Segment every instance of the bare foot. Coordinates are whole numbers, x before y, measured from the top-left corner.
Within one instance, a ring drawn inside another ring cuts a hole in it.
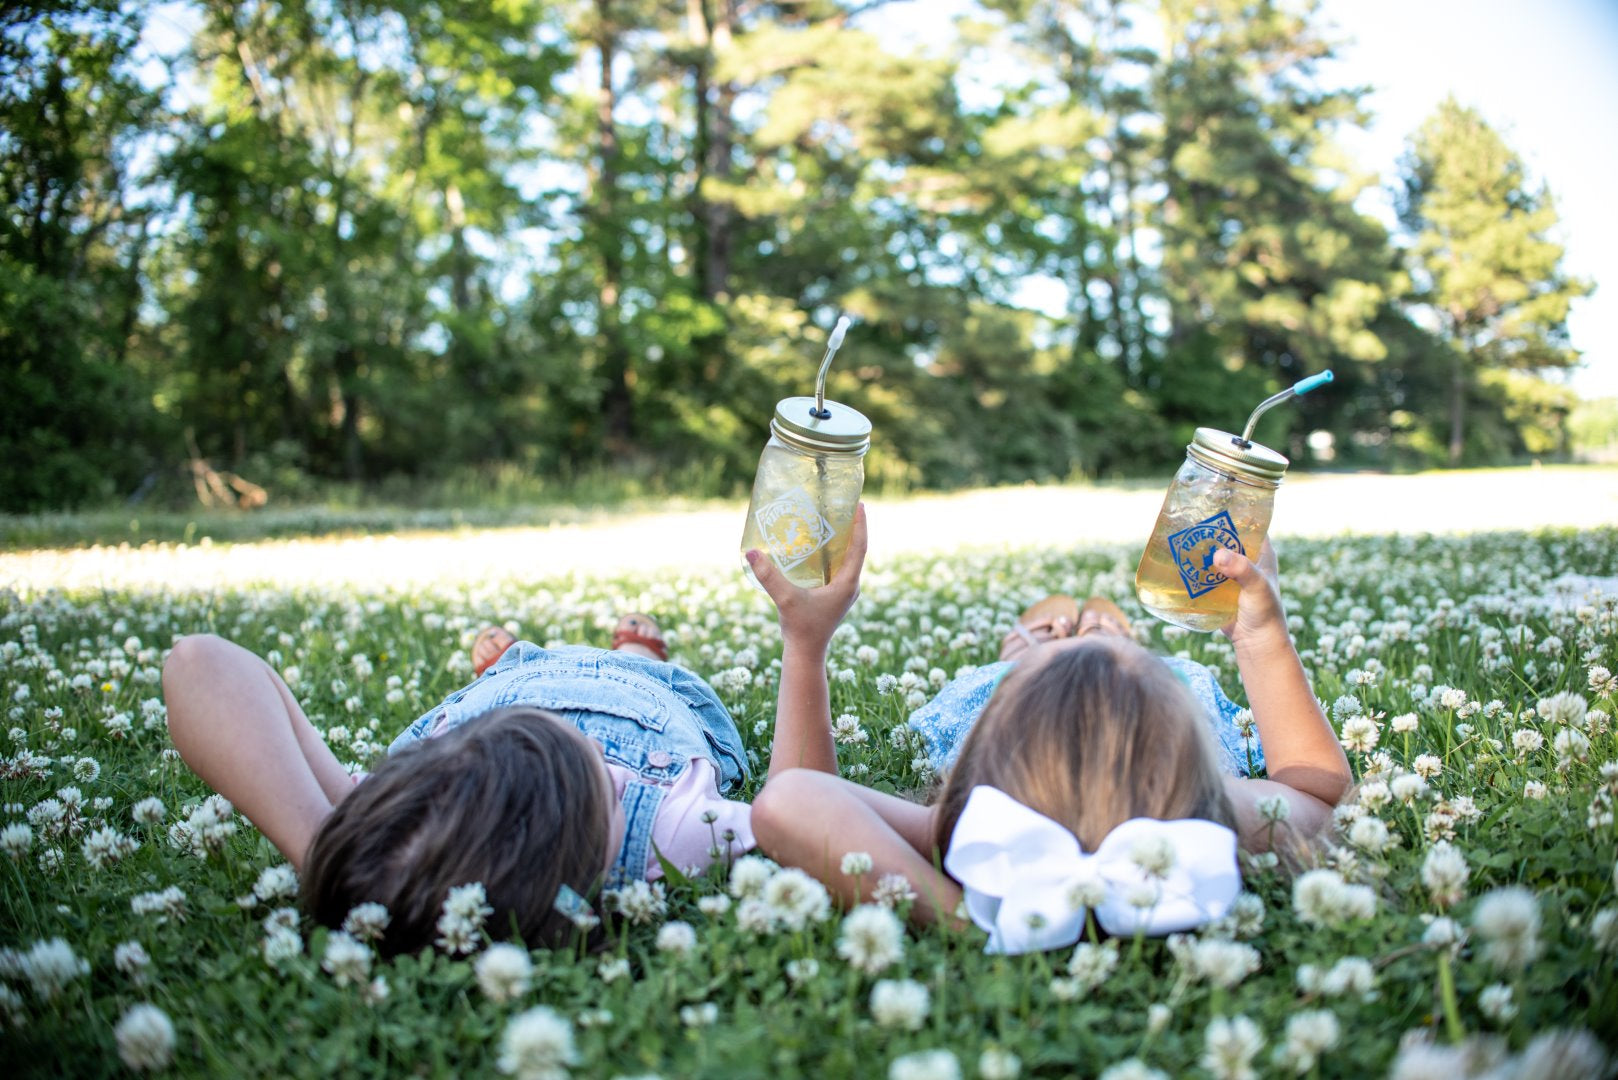
[[[489,626],[480,631],[472,646],[471,655],[475,674],[480,676],[499,659],[516,640],[510,632],[499,626]]]
[[[661,630],[657,623],[648,616],[641,613],[629,613],[622,617],[614,631],[611,648],[615,651],[621,651],[655,660],[666,661],[668,656],[666,643]]]
[[[1068,596],[1057,594],[1046,597],[1024,611],[1011,631],[1003,638],[1000,659],[1006,661],[1015,659],[1032,646],[1053,640],[1071,636],[1078,623],[1079,609],[1076,601]]]

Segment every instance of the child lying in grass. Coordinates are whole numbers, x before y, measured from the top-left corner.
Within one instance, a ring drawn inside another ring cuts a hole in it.
[[[1237,617],[1227,626],[1268,765],[1267,780],[1230,775],[1239,761],[1222,761],[1220,743],[1239,744],[1228,709],[1212,714],[1197,700],[1223,701],[1135,643],[1120,611],[1104,602],[1062,614],[1060,602],[1046,601],[1024,614],[1022,631],[1006,642],[1005,659],[946,689],[915,718],[937,761],[953,760],[937,801],[926,807],[837,777],[825,664],[828,641],[848,607],[848,580],[813,591],[792,586],[761,552],[747,553],[752,570],[778,607],[784,641],[776,756],[751,814],[755,837],[766,854],[813,874],[846,904],[858,903],[860,885],[894,873],[907,879],[917,895],[910,917],[921,924],[954,916],[964,898],[971,919],[990,932],[990,949],[1012,951],[1060,947],[1078,940],[1090,908],[1108,933],[1168,933],[1222,916],[1240,889],[1235,850],[1264,851],[1280,836],[1304,838],[1322,830],[1352,780],[1347,761],[1313,693],[1290,638],[1277,591],[1275,554],[1267,542],[1258,562],[1221,550],[1214,565],[1241,588]],[[848,562],[858,568],[865,542],[863,512]],[[865,852],[873,865],[851,865],[845,872],[843,855]]]

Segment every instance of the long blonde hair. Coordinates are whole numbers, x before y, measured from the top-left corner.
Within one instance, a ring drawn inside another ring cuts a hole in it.
[[[945,853],[968,796],[976,785],[992,786],[1071,830],[1086,851],[1093,851],[1113,828],[1130,818],[1201,818],[1234,827],[1235,820],[1212,734],[1198,704],[1168,665],[1129,640],[1099,636],[1080,645],[1052,649],[1019,665],[1003,680],[964,742],[937,803],[935,843]]]

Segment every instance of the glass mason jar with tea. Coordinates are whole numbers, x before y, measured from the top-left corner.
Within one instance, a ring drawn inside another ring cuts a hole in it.
[[[1301,381],[1260,404],[1251,415],[1241,437],[1212,428],[1197,428],[1187,450],[1186,460],[1172,482],[1137,569],[1136,588],[1141,605],[1158,618],[1190,630],[1211,631],[1227,625],[1236,615],[1239,587],[1213,567],[1214,554],[1222,547],[1255,559],[1267,535],[1273,511],[1275,493],[1290,463],[1285,456],[1250,439],[1258,418],[1271,407],[1333,380],[1330,370]]]
[[[856,409],[824,398],[825,375],[849,325],[845,316],[831,335],[818,377],[816,396],[789,397],[778,402],[770,427],[771,434],[761,454],[741,541],[742,553],[754,548],[766,553],[789,580],[803,588],[825,585],[842,564],[850,539],[850,530],[863,487],[864,457],[870,445],[871,423]],[[753,575],[744,559],[743,566],[750,579]]]

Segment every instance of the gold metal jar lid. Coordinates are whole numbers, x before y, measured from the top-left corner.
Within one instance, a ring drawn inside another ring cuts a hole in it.
[[[1290,463],[1286,457],[1271,449],[1255,442],[1244,444],[1240,438],[1230,433],[1210,428],[1197,428],[1187,450],[1189,455],[1204,465],[1242,480],[1272,487],[1278,486]]]
[[[869,448],[872,425],[866,417],[855,409],[830,400],[823,401],[826,416],[815,416],[815,399],[812,395],[782,399],[777,405],[771,427],[773,433],[790,445],[809,452],[860,455]]]

